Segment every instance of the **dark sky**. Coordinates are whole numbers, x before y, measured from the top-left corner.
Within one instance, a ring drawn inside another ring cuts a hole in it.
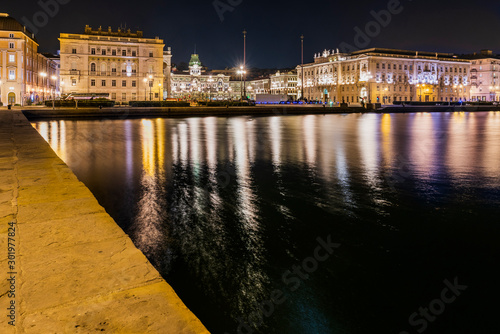
[[[304,62],[311,62],[315,53],[326,49],[335,49],[343,42],[354,46],[355,26],[364,32],[366,24],[375,19],[369,12],[387,9],[389,3],[397,0],[347,1],[309,1],[217,0],[219,4],[225,4],[233,10],[223,12],[223,22],[214,7],[214,0],[170,1],[145,0],[133,2],[129,0],[58,0],[64,3],[39,31],[37,37],[42,51],[53,52],[58,49],[58,37],[61,32],[73,33],[82,32],[86,23],[95,28],[112,26],[114,30],[122,24],[134,30],[141,28],[147,37],[159,36],[172,48],[175,62],[188,61],[195,46],[204,65],[215,69],[238,65],[243,59],[243,28],[247,29],[247,62],[249,67],[273,68],[294,67],[300,63],[300,34],[305,36]],[[382,47],[428,51],[471,53],[485,48],[500,52],[500,3],[496,0],[477,0],[473,1],[453,0],[400,0],[400,13],[391,15],[390,22],[365,43],[366,47]],[[2,1],[0,12],[6,12],[20,21],[23,16],[33,22],[33,15],[43,10],[38,1],[17,0],[13,1]],[[57,0],[40,0],[49,4]]]

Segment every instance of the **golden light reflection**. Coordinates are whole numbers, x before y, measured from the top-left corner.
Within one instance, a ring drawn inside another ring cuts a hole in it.
[[[154,177],[156,169],[155,162],[155,136],[153,124],[152,120],[141,120],[141,127],[142,141],[143,165],[144,171],[149,177]]]
[[[382,152],[386,166],[391,166],[393,159],[393,153],[392,149],[393,143],[392,139],[391,118],[391,114],[383,114],[381,121],[381,136],[382,142],[381,146],[382,148]]]

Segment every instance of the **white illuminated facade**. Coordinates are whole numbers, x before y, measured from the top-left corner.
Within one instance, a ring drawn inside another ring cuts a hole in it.
[[[320,54],[316,54],[312,63],[297,66],[297,84],[299,98],[302,94],[305,99],[327,102],[333,102],[358,103],[362,101],[367,102],[388,104],[397,101],[423,101],[427,102],[448,101],[464,101],[469,100],[470,77],[470,61],[462,59],[458,59],[451,54],[373,48],[354,52],[346,54],[327,50]]]
[[[500,59],[494,56],[492,52],[488,50],[483,50],[480,55],[475,55],[471,57],[471,86],[470,93],[472,101],[500,101]]]
[[[275,74],[270,76],[270,86],[271,94],[280,94],[290,96],[293,100],[297,100],[297,74],[295,71],[285,72],[281,72],[279,71]]]
[[[171,74],[171,85],[169,97],[185,100],[221,100],[230,99],[232,94],[233,88],[231,88],[230,76],[223,74],[216,74],[204,73],[200,59],[198,54],[193,54],[189,63],[189,73]]]

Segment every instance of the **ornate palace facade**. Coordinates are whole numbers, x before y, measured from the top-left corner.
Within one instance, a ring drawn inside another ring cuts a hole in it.
[[[390,103],[397,101],[462,101],[469,100],[470,76],[470,61],[457,58],[451,54],[373,48],[354,52],[347,54],[325,50],[322,54],[315,55],[313,63],[297,66],[297,72],[299,96],[307,99],[328,102],[342,102],[351,103],[355,102]]]
[[[143,33],[139,30],[135,33],[119,29],[115,32],[111,28],[94,30],[87,25],[83,34],[70,34],[64,33],[60,35],[60,49],[61,67],[60,72],[62,93],[68,95],[87,95],[98,94],[119,102],[125,102],[137,100],[163,100],[164,68],[164,58],[170,59],[163,53],[164,45],[163,41],[157,37],[153,39],[143,37]]]

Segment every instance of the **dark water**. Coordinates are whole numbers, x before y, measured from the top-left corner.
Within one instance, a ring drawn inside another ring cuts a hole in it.
[[[438,113],[305,116],[210,118],[38,122],[34,125],[156,267],[188,306],[212,333],[498,333],[499,292],[500,136],[500,112],[480,113]],[[448,286],[458,285],[453,293]]]

